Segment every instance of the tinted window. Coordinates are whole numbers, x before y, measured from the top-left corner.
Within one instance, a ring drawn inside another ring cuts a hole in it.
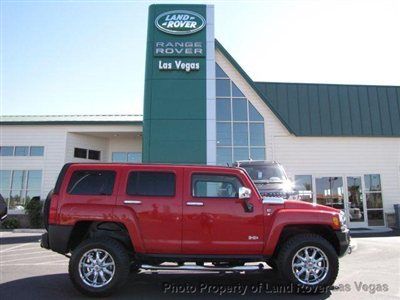
[[[236,121],[247,121],[247,100],[245,99],[233,99],[232,103],[233,105],[233,120]]]
[[[216,100],[216,112],[217,120],[220,121],[230,121],[231,119],[231,102],[230,98],[220,98]]]
[[[232,82],[232,96],[235,97],[246,97],[243,94],[236,85]]]
[[[127,190],[127,195],[152,196],[174,196],[175,192],[175,174],[171,173],[159,172],[131,172],[128,177]]]
[[[273,183],[282,182],[286,180],[287,180],[286,174],[281,166],[276,164],[271,164],[273,165],[240,165],[240,167],[244,168],[252,179],[256,182],[261,183],[261,182],[268,183]]]
[[[237,177],[233,176],[225,175],[202,175],[198,174],[192,176],[192,193],[193,197],[228,198],[237,198],[239,189],[242,185]]]
[[[68,187],[67,192],[74,195],[110,195],[112,194],[115,178],[115,171],[104,171],[84,170],[81,171],[75,171],[71,177]]]
[[[74,151],[74,157],[78,158],[82,158],[86,159],[87,157],[87,149],[77,148],[75,148]]]
[[[218,64],[216,64],[216,77],[219,78],[228,78],[228,77],[224,71],[222,70]]]
[[[217,139],[217,145],[220,146],[232,145],[231,136],[231,125],[230,123],[226,123],[218,122],[216,126],[217,132],[216,131]]]
[[[100,160],[100,151],[92,150],[87,151],[89,152],[88,154],[88,158],[94,160]]]
[[[217,79],[216,82],[216,96],[219,97],[224,97],[228,96],[229,97],[231,96],[230,87],[230,82],[229,80],[221,79]]]

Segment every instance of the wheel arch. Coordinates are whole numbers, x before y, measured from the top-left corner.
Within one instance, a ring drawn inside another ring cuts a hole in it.
[[[88,220],[80,220],[75,223],[72,229],[68,242],[68,249],[73,250],[84,240],[91,238],[100,237],[109,237],[114,239],[118,241],[123,244],[125,248],[129,251],[135,251],[134,243],[131,239],[129,232],[127,228],[123,223],[119,222],[108,221]]]
[[[340,254],[340,244],[333,230],[330,226],[321,224],[290,224],[283,227],[281,231],[274,250],[272,256],[275,257],[277,256],[282,246],[287,240],[296,235],[306,233],[311,233],[316,234],[322,237],[328,241],[333,247],[338,255]]]

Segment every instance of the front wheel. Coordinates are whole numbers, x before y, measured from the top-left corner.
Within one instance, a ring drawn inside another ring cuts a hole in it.
[[[116,289],[124,284],[128,277],[129,273],[129,257],[125,248],[118,241],[108,238],[94,238],[82,242],[73,252],[69,264],[69,276],[75,287],[83,294],[91,296],[106,296],[112,294]]]
[[[293,237],[286,241],[279,253],[277,262],[279,271],[284,279],[301,287],[309,288],[312,287],[328,287],[332,285],[336,279],[339,267],[338,256],[332,245],[325,239],[321,236],[314,234],[301,234]]]

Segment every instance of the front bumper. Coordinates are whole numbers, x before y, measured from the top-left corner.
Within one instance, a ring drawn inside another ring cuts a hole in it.
[[[336,236],[338,241],[339,241],[339,257],[341,257],[348,253],[349,254],[351,253],[351,249],[353,248],[350,247],[351,237],[350,239],[349,229],[346,228],[345,230],[341,231],[335,231]]]

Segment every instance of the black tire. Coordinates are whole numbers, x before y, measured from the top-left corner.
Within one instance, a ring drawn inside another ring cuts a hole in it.
[[[90,296],[109,296],[125,283],[128,277],[130,269],[130,263],[129,256],[126,249],[124,248],[122,244],[115,240],[110,238],[103,237],[101,238],[94,238],[83,241],[73,252],[69,264],[69,276],[76,289],[83,294]],[[101,287],[93,287],[85,283],[81,277],[80,274],[79,266],[81,258],[92,249],[96,249],[105,250],[111,256],[114,261],[115,267],[114,274],[111,280],[105,285]]]
[[[324,290],[324,288],[332,286],[335,281],[338,274],[339,265],[338,256],[332,245],[325,239],[321,236],[316,234],[299,234],[286,241],[282,247],[278,255],[277,264],[278,269],[283,279],[301,288],[305,288],[308,290],[312,287],[316,287],[315,291],[319,292]],[[292,262],[294,257],[298,251],[305,247],[315,247],[321,250],[325,255],[329,263],[329,267],[325,277],[321,276],[323,279],[319,282],[306,284],[297,279],[292,268]]]

